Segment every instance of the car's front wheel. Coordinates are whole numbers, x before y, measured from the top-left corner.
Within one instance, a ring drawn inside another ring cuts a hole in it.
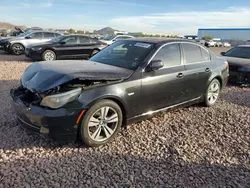
[[[86,113],[82,121],[80,129],[80,137],[81,139],[87,146],[96,147],[107,143],[114,139],[117,134],[120,130],[122,125],[123,120],[123,116],[122,111],[118,104],[113,101],[109,100],[101,100],[93,105]]]
[[[56,54],[51,50],[47,50],[43,53],[42,57],[43,61],[51,61],[56,60]]]
[[[213,79],[209,85],[207,89],[207,91],[205,97],[205,104],[208,108],[209,107],[215,104],[219,96],[221,88],[221,85],[218,79]]]
[[[25,49],[23,45],[21,44],[16,43],[16,44],[11,45],[10,50],[11,48],[11,52],[15,55],[22,55],[24,53]]]

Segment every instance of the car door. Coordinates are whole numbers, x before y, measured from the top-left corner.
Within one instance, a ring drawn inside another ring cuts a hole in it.
[[[142,106],[146,111],[152,111],[157,110],[162,108],[180,103],[186,101],[185,94],[187,88],[188,82],[185,77],[185,70],[184,66],[182,62],[183,61],[180,47],[180,43],[173,43],[171,44],[167,44],[160,48],[154,57],[153,55],[152,61],[162,60],[164,67],[158,70],[147,72],[144,71],[142,74],[142,99],[145,99]]]
[[[57,55],[60,58],[71,58],[75,57],[78,52],[79,48],[77,43],[78,39],[78,37],[76,36],[68,36],[62,39],[62,40],[58,42],[54,48],[55,48]]]
[[[86,36],[79,36],[79,42],[78,47],[79,45],[78,54],[76,55],[83,57],[89,57],[92,53],[96,46],[96,44],[93,39],[92,41],[91,38]]]
[[[32,33],[29,35],[25,37],[25,45],[30,45],[40,43],[42,43],[43,36],[42,32],[36,32]]]
[[[203,47],[197,44],[193,43],[183,42],[181,44],[184,54],[184,61],[186,72],[185,76],[189,81],[189,98],[194,98],[202,96],[206,91],[209,80],[210,77],[212,73],[211,70],[213,66],[210,55],[209,51]]]

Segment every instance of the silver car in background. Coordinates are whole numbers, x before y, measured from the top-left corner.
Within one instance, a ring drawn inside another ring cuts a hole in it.
[[[26,46],[47,42],[56,37],[61,36],[61,34],[60,33],[45,31],[29,31],[31,32],[26,32],[21,34],[16,37],[10,38],[7,40],[6,41],[4,45],[4,50],[8,52],[16,55],[20,55],[24,53],[25,51]]]

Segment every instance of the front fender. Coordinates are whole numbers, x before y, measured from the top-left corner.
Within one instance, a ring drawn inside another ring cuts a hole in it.
[[[95,88],[88,90],[83,91],[83,93],[79,96],[78,101],[80,103],[81,103],[83,109],[89,108],[97,101],[103,99],[114,99],[115,101],[119,101],[123,106],[123,107],[127,112],[127,108],[125,100],[124,102],[125,96],[125,89],[122,88],[117,85],[111,85],[113,86],[108,86]]]

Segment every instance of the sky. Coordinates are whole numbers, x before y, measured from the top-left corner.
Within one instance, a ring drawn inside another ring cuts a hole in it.
[[[36,26],[47,28],[53,28],[68,29],[70,28],[88,30],[94,30],[109,26],[115,29],[123,31],[157,33],[186,35],[191,34],[197,34],[197,28],[206,28],[250,27],[250,0],[209,0],[205,1],[197,0],[113,0],[20,0],[0,0],[0,21],[21,25],[25,25],[29,27]]]

